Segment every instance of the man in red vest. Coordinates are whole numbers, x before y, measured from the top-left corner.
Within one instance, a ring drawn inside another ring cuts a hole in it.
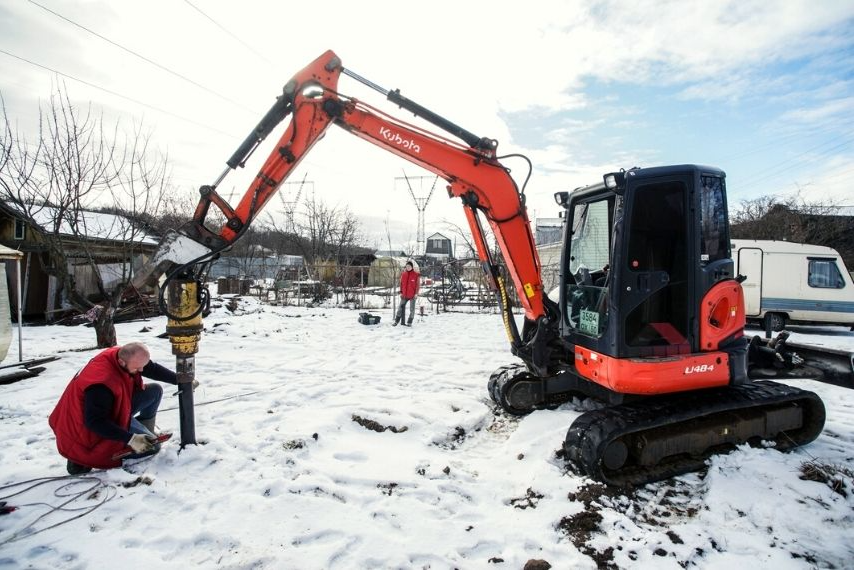
[[[108,348],[91,359],[71,380],[49,418],[49,424],[55,433],[58,452],[68,460],[67,467],[69,474],[75,475],[88,472],[93,468],[109,468],[121,466],[122,460],[112,459],[114,455],[129,447],[133,452],[132,458],[153,454],[160,450],[155,441],[155,419],[162,395],[162,387],[157,384],[143,384],[142,376],[166,383],[177,384],[176,374],[151,360],[149,352],[144,343],[132,342],[123,346]]]
[[[420,285],[420,274],[414,269],[414,265],[412,261],[407,261],[400,278],[400,302],[393,325],[396,326],[400,323],[411,327],[414,319],[415,301]],[[409,305],[409,317],[406,321],[406,308],[407,302]]]

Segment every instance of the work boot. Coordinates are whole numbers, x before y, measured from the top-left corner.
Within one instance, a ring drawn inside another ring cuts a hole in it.
[[[71,475],[77,475],[84,474],[90,472],[92,468],[74,462],[70,460],[67,460],[67,472]]]
[[[392,326],[397,326],[399,323],[399,319],[395,319]]]
[[[138,421],[150,432],[155,435],[155,424],[156,416],[148,419],[139,419]]]

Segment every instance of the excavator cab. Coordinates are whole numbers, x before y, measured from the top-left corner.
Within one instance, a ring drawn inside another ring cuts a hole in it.
[[[515,414],[576,393],[618,404],[640,396],[651,396],[747,383],[748,341],[744,338],[745,312],[740,284],[733,274],[725,193],[725,173],[718,169],[694,165],[679,165],[622,171],[605,175],[601,183],[556,194],[556,202],[565,208],[564,245],[561,258],[561,285],[557,305],[556,342],[550,341],[552,362],[558,354],[562,362],[550,366],[548,375],[529,375],[517,369],[503,369],[494,374],[490,389],[498,403]]]
[[[562,310],[561,334],[568,342],[614,358],[631,358],[701,353],[700,309],[703,299],[716,284],[733,277],[733,263],[730,256],[725,196],[725,175],[721,170],[693,165],[683,165],[623,171],[606,175],[602,183],[578,189],[563,199],[566,210],[565,245],[561,262],[563,281],[560,298]]]

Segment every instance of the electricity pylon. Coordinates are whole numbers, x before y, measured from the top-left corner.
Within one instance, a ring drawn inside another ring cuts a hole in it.
[[[423,255],[426,253],[425,222],[425,211],[435,189],[438,180],[438,176],[433,177],[427,176],[407,176],[404,170],[404,177],[396,177],[395,181],[404,180],[411,195],[418,211],[417,250],[419,255]],[[432,184],[425,198],[422,191],[426,180],[433,178]],[[419,188],[420,197],[413,188],[412,181],[417,181]]]

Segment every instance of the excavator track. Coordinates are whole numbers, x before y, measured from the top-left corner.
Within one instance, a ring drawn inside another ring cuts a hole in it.
[[[523,416],[531,412],[541,401],[541,395],[537,394],[536,388],[540,383],[522,364],[512,364],[503,366],[494,372],[491,376],[488,383],[488,392],[493,401],[499,404],[505,412],[514,415]]]
[[[567,459],[580,473],[611,485],[622,486],[640,485],[701,469],[709,456],[730,451],[737,445],[745,443],[756,445],[763,441],[773,441],[777,450],[786,451],[814,440],[821,433],[825,419],[825,406],[815,393],[769,381],[760,381],[749,384],[651,398],[588,412],[577,418],[568,431],[564,445]]]

